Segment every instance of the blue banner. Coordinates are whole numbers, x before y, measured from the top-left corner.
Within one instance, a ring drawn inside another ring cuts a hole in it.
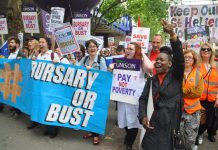
[[[101,134],[104,134],[105,130],[109,101],[112,78],[111,73],[92,69],[88,71],[85,68],[76,66],[56,63],[56,64],[45,61],[33,61],[25,59],[19,60],[0,59],[0,102],[10,105],[19,109],[23,112],[30,115],[32,120],[44,124],[74,128],[93,132]],[[106,78],[108,82],[104,82]]]

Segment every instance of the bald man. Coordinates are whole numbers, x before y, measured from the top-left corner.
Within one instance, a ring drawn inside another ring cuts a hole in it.
[[[160,52],[160,48],[162,43],[162,39],[161,35],[157,34],[155,34],[152,41],[152,49],[149,55],[148,56],[150,60],[154,63],[155,62],[157,57]],[[155,69],[153,69],[153,73],[155,76],[156,72]]]

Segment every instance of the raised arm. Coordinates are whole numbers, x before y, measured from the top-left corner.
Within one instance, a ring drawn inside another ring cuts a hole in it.
[[[153,63],[152,63],[148,57],[142,52],[142,68],[143,72],[149,73],[147,72],[152,72],[152,71],[154,67]]]
[[[173,73],[174,77],[181,81],[183,80],[184,70],[185,66],[184,65],[184,57],[182,49],[182,44],[180,40],[178,38],[176,34],[173,29],[173,25],[169,24],[167,21],[163,20],[161,22],[162,26],[163,24],[164,31],[170,35],[170,39],[173,55],[173,61],[172,59]]]

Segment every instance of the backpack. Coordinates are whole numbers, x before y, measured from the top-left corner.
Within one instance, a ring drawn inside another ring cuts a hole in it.
[[[98,54],[97,62],[99,65],[99,71],[100,69],[100,61],[102,57],[99,55]],[[85,65],[89,56],[85,56],[83,63]],[[103,58],[105,59],[104,56]]]

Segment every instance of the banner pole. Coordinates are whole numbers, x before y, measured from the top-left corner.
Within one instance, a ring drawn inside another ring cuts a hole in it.
[[[4,40],[4,36],[5,35],[1,34],[1,40],[3,45],[5,41]]]
[[[54,53],[55,47],[55,37],[54,32],[52,32],[51,41],[51,48]]]

